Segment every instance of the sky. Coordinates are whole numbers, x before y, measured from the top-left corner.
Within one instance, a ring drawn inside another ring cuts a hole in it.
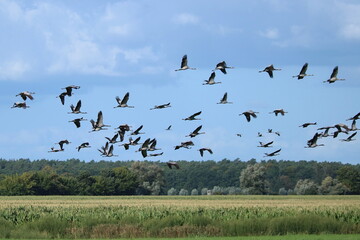
[[[343,123],[350,125],[348,119],[360,111],[358,96],[360,88],[360,2],[353,0],[315,0],[290,1],[282,0],[226,1],[221,4],[216,1],[167,1],[163,0],[115,1],[71,0],[51,1],[0,0],[0,102],[1,125],[0,136],[0,158],[7,159],[28,158],[32,160],[43,159],[65,160],[72,158],[88,161],[144,160],[135,146],[126,151],[118,144],[114,144],[114,154],[119,156],[109,158],[101,156],[97,149],[104,145],[107,137],[112,137],[120,124],[129,124],[133,130],[143,124],[141,142],[148,138],[156,138],[162,156],[144,158],[149,161],[190,160],[212,160],[219,161],[223,159],[247,161],[254,158],[258,161],[269,159],[298,161],[302,160],[331,161],[359,164],[360,140],[348,142],[339,141],[348,136],[342,133],[336,138],[322,138],[317,141],[322,147],[304,148],[318,128]],[[89,133],[91,126],[90,121],[84,121],[79,129],[69,121],[80,116],[69,113],[71,104],[76,104],[78,100],[82,101],[83,118],[96,120],[99,111],[103,112],[105,124],[112,125],[108,130]],[[226,75],[217,70],[215,80],[223,83],[210,86],[201,85],[221,60],[234,67]],[[15,95],[23,91],[35,92],[33,101],[27,100],[28,109],[12,109],[12,105],[23,100]],[[62,106],[57,97],[67,85],[80,85]],[[131,95],[128,104],[135,108],[116,108],[116,96],[123,97],[128,91]],[[338,77],[347,79],[331,84],[325,83],[335,66],[339,66]],[[307,61],[309,65],[307,73],[315,75],[299,80],[293,78]],[[271,64],[283,70],[274,72],[274,79],[258,71]],[[64,138],[70,141],[63,152],[47,152]],[[188,64],[197,70],[173,71],[180,67],[181,59],[187,53]],[[248,110],[259,112],[258,117],[248,122],[239,114]],[[174,146],[191,139],[195,145],[190,149],[174,150]],[[201,125],[204,133],[194,138],[184,137]],[[201,110],[200,120],[192,121],[181,120]],[[232,104],[216,104],[226,91]],[[197,150],[205,146],[214,150],[212,155],[206,152],[202,158]],[[149,110],[154,106],[171,102],[172,108]],[[288,112],[284,117],[268,113],[281,108]],[[265,142],[274,141],[272,148],[259,148],[259,141]],[[264,155],[281,148],[280,155],[268,159]],[[91,148],[77,151],[76,146],[89,141]],[[298,127],[305,122],[317,122],[317,126]],[[268,128],[280,132],[280,136],[267,133]],[[171,131],[164,130],[171,124]],[[259,131],[264,137],[258,137]]]

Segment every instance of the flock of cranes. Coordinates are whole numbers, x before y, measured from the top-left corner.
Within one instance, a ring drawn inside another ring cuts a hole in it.
[[[156,147],[157,143],[156,138],[147,138],[142,144],[140,135],[145,133],[141,132],[143,124],[132,131],[130,125],[123,124],[116,128],[116,133],[111,137],[106,137],[106,143],[98,149],[102,157],[113,157],[118,156],[113,153],[115,144],[122,143],[118,145],[128,151],[133,146],[140,146],[136,152],[140,152],[143,158],[154,157],[162,155],[161,149]],[[352,120],[351,128],[341,123],[330,126],[317,128],[318,131],[325,130],[322,132],[316,132],[312,138],[308,140],[305,148],[313,148],[325,145],[319,144],[317,142],[320,138],[331,137],[336,138],[340,133],[345,134],[353,133],[346,138],[340,140],[346,142],[355,141],[354,137],[357,133],[356,120],[360,119],[360,112],[347,120]],[[234,67],[227,66],[226,62],[222,61],[213,69],[208,80],[204,80],[203,85],[208,85],[221,84],[221,82],[215,82],[216,70],[220,70],[223,74],[227,74],[227,69],[233,69]],[[92,128],[88,133],[107,130],[112,126],[104,124],[104,117],[102,111],[99,110],[96,121],[90,118]],[[15,102],[12,108],[30,108],[25,101],[34,99],[34,92],[23,91],[15,96],[20,96],[24,102]],[[64,88],[65,90],[57,96],[60,100],[61,104],[65,106],[65,97],[71,97],[73,90],[78,90],[81,86],[71,85]],[[134,108],[134,106],[128,105],[130,94],[128,91],[121,99],[118,95],[115,98],[117,105],[112,108]],[[82,102],[79,99],[76,105],[70,104],[71,112],[67,113],[76,115],[88,113],[81,111]],[[292,76],[299,80],[309,76],[315,76],[312,74],[307,74],[308,63],[305,63],[301,69],[298,75]],[[346,80],[338,77],[338,66],[335,66],[329,79],[323,82],[333,83],[337,81]],[[60,152],[64,151],[64,146],[71,143],[66,139],[54,144],[60,146],[57,148],[51,147],[49,152]],[[238,114],[245,116],[247,122],[251,122],[252,118],[257,118],[258,111],[249,110]],[[188,66],[187,55],[184,55],[181,62],[181,67],[174,71],[195,70],[197,69]],[[195,145],[193,141],[189,140],[181,143],[173,147],[175,151],[181,148],[190,149]],[[267,72],[270,78],[274,77],[274,71],[278,71],[283,70],[269,65],[258,73]],[[200,132],[203,126],[201,125],[184,137],[194,138],[206,132]],[[199,111],[181,120],[188,121],[201,120],[200,116],[203,111]],[[81,121],[89,121],[83,117],[79,117],[69,121],[74,123],[77,128],[81,128]],[[149,110],[163,109],[171,107],[171,102],[154,106]],[[213,150],[207,147],[198,148],[202,158],[205,152],[213,155]],[[282,109],[276,109],[268,113],[283,116],[289,112]],[[227,100],[228,96],[226,91],[223,96],[217,104],[233,104]],[[89,142],[84,142],[76,147],[77,151],[91,147]],[[266,142],[266,143],[259,141],[259,147],[266,148],[270,148],[275,141]],[[269,153],[265,153],[264,157],[273,157],[280,154],[281,148]],[[306,128],[313,125],[317,125],[317,122],[307,122],[298,127]],[[169,168],[179,168],[179,165],[175,162],[166,162]],[[280,136],[280,132],[273,132],[272,129],[268,129],[268,133],[274,133]],[[124,142],[126,133],[129,133],[129,137],[128,142]],[[335,129],[334,133],[329,133],[329,129]],[[164,130],[171,130],[172,124]],[[263,137],[262,133],[258,132],[258,137]],[[240,137],[243,136],[238,132],[236,135]],[[131,138],[136,135],[135,139]]]

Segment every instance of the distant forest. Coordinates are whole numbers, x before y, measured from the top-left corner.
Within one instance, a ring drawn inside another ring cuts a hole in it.
[[[0,195],[184,195],[217,194],[341,194],[360,194],[360,165],[345,164],[338,162],[330,162],[271,160],[258,162],[254,159],[249,161],[231,160],[224,159],[220,161],[177,161],[181,169],[169,169],[165,162],[141,161],[93,161],[87,162],[76,159],[70,159],[66,161],[52,160],[37,160],[31,161],[27,159],[10,160],[0,159]]]

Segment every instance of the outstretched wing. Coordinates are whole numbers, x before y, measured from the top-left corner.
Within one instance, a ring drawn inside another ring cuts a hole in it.
[[[76,108],[75,106],[75,111],[80,111],[81,105],[81,101],[80,99],[77,103]]]
[[[182,68],[186,67],[188,63],[187,59],[187,55],[185,55],[182,57],[181,68]]]
[[[307,70],[308,66],[308,63],[305,63],[302,68],[300,72],[300,74],[305,74]]]
[[[338,73],[338,66],[336,66],[333,70],[330,78],[336,78]]]
[[[129,92],[127,92],[121,102],[121,104],[127,104],[127,103],[129,99]]]

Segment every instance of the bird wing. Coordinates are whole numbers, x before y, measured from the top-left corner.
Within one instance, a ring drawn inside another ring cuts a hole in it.
[[[202,127],[202,125],[201,125],[195,129],[192,133],[194,134],[198,134],[199,130],[200,131]]]
[[[144,158],[147,157],[147,150],[142,150],[141,153]]]
[[[147,139],[146,139],[144,143],[143,143],[141,148],[144,148],[145,149],[146,147],[147,149],[150,141],[150,138],[149,138]]]
[[[330,77],[331,78],[336,78],[338,73],[338,66],[334,67],[334,68]]]
[[[246,118],[246,119],[249,123],[251,119],[250,114],[251,113],[245,112],[244,114]]]
[[[127,103],[129,99],[129,92],[127,92],[124,97],[122,101],[121,100],[121,104],[127,104]]]
[[[103,126],[103,116],[102,111],[99,111],[96,123],[96,126],[101,127]]]
[[[120,138],[120,142],[122,142],[124,140],[125,132],[121,131],[118,131],[118,134]]]
[[[221,68],[220,71],[225,74],[227,74],[227,72],[225,68]]]
[[[75,106],[75,111],[80,111],[81,105],[81,101],[80,99],[77,103],[76,108]]]
[[[31,100],[33,100],[34,99],[32,95],[28,92],[26,92],[25,95],[27,97]],[[25,99],[24,98],[24,100],[25,100]]]
[[[80,122],[80,120],[79,119],[75,119],[74,122],[74,123],[78,129],[81,125]]]
[[[257,115],[253,112],[248,113],[252,116],[252,117],[257,118]]]
[[[140,141],[141,137],[136,138],[133,142],[135,144],[136,144]]]
[[[65,88],[66,90],[66,94],[69,96],[73,95],[72,94],[72,86],[69,86]]]
[[[120,105],[121,104],[121,100],[119,96],[117,96],[115,97],[118,104]]]
[[[305,63],[302,68],[300,72],[300,74],[305,74],[307,70],[308,66],[308,63]]]
[[[267,73],[269,74],[270,78],[273,78],[273,71],[272,70],[268,70]]]
[[[140,133],[139,132],[143,127],[143,125],[142,125],[132,133],[136,134]]]
[[[221,98],[221,102],[226,102],[227,100],[227,93],[226,91],[222,99]]]
[[[195,113],[188,118],[194,118],[202,113],[201,112],[200,110],[199,112]]]
[[[270,146],[273,142],[272,140],[271,142],[269,142],[265,144],[264,143],[264,147],[266,147]]]
[[[181,67],[182,68],[186,67],[188,65],[187,56],[188,55],[184,55],[182,58]]]
[[[93,128],[96,128],[96,123],[92,118],[90,121],[92,125]]]
[[[212,84],[216,82],[214,80],[216,75],[215,72],[212,72],[208,80],[208,83],[211,84]]]
[[[350,140],[358,133],[356,132],[354,133],[347,138],[349,140]]]
[[[213,154],[213,151],[211,149],[207,149],[210,154]]]
[[[65,101],[65,98],[66,92],[64,92],[60,94],[59,97],[61,100],[62,105],[64,105]]]
[[[156,139],[154,139],[150,146],[150,149],[154,149],[155,148],[157,143]]]
[[[217,69],[224,68],[226,65],[225,61],[221,61],[223,62],[218,63],[216,66]]]
[[[201,157],[203,157],[203,153],[204,149],[199,149],[199,150]]]
[[[273,154],[279,153],[281,150],[281,148],[277,150],[272,153]]]
[[[111,145],[108,152],[108,155],[111,155],[113,151],[113,145]]]
[[[113,142],[115,142],[117,139],[119,135],[117,134],[115,134],[111,140]]]

